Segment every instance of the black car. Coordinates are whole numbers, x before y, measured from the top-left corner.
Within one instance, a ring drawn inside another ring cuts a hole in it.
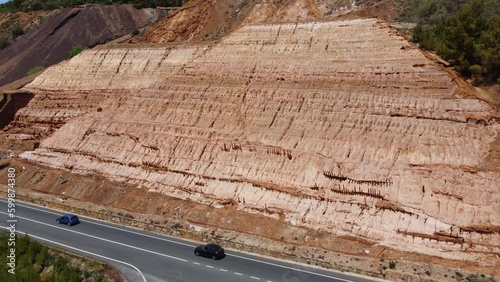
[[[196,256],[202,256],[211,258],[215,260],[217,259],[221,259],[226,256],[225,255],[224,250],[220,245],[214,244],[209,244],[205,245],[202,245],[195,248],[194,252]]]
[[[66,214],[56,219],[56,222],[61,224],[74,225],[80,223],[79,219],[76,215],[70,214]]]

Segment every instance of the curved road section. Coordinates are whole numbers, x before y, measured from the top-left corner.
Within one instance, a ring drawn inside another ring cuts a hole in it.
[[[80,216],[81,223],[74,226],[68,226],[57,224],[55,219],[65,212],[58,211],[18,202],[16,206],[17,231],[22,234],[26,233],[36,240],[73,252],[105,261],[119,270],[125,276],[128,281],[167,282],[193,282],[197,281],[212,282],[357,282],[376,281],[345,274],[327,271],[241,253],[226,249],[226,258],[215,261],[209,259],[195,256],[193,251],[196,244],[170,237],[145,232]],[[1,205],[6,208],[0,210],[0,227],[5,230],[8,225],[7,203],[5,199],[0,199]]]

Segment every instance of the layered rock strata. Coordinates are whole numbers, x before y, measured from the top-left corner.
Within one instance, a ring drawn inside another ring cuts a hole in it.
[[[498,112],[483,101],[462,95],[462,90],[453,79],[385,24],[372,19],[336,22],[245,26],[215,44],[185,45],[144,49],[92,49],[47,70],[22,90],[35,93],[35,98],[19,112],[11,130],[22,127],[53,134],[42,141],[38,149],[21,155],[24,159],[80,173],[97,172],[115,180],[126,181],[156,192],[215,206],[235,205],[245,210],[283,219],[295,225],[370,238],[391,247],[451,258],[481,261],[485,264],[497,263],[500,250],[500,172],[483,170],[482,166],[500,130]]]

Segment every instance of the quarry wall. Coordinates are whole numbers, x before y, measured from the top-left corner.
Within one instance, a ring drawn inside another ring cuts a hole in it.
[[[480,261],[484,264],[497,264],[500,250],[500,171],[483,170],[483,164],[500,132],[499,114],[492,106],[467,94],[450,74],[442,70],[385,24],[373,19],[334,22],[256,25],[244,26],[216,43],[185,44],[150,48],[95,48],[48,69],[22,90],[36,94],[27,106],[19,111],[8,130],[30,132],[35,136],[45,136],[38,149],[20,155],[23,159],[79,173],[97,173],[158,192],[215,206],[233,205],[247,211],[282,219],[294,225],[345,235],[361,236],[394,248],[450,258]]]

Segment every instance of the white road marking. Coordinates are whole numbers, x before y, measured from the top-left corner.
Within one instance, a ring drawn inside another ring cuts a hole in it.
[[[260,278],[252,276],[249,277],[256,280],[260,280]]]
[[[306,270],[296,268],[272,263],[246,257],[233,254],[226,254],[227,256],[231,256],[246,260],[252,261],[273,266],[291,270],[305,273],[318,276],[333,279],[338,281],[349,282],[354,282],[354,281],[323,274],[318,273]],[[90,221],[84,223],[89,223],[109,228],[126,232],[130,233],[160,240],[172,243],[191,247],[195,247],[195,245],[188,244],[167,239],[140,233],[120,228],[98,223]],[[24,207],[52,214],[58,215],[60,214],[42,209],[35,208],[28,205],[22,205]],[[82,216],[82,217],[94,220],[97,220],[92,218]],[[1,201],[7,203],[3,198]]]
[[[150,235],[137,232],[131,230],[127,230],[122,228],[112,226],[108,224],[104,224],[100,223],[94,221],[99,220],[97,219],[85,216],[81,216],[79,215],[80,218],[85,218],[93,220],[93,221],[85,221],[85,223],[88,223],[97,225],[105,227],[112,229],[118,230],[129,233],[139,235],[150,238],[152,238],[181,245],[192,247],[196,247],[196,245],[193,245],[168,239]],[[62,213],[53,212],[49,210],[41,209],[29,206],[30,205],[24,205],[21,207],[23,207],[43,212],[56,215],[60,215]],[[1,202],[8,203],[2,199],[1,199],[0,202]]]
[[[201,264],[197,262],[193,262],[193,264],[198,265],[199,265]]]
[[[224,272],[228,272],[228,270],[224,269],[219,269]]]
[[[305,273],[323,277],[345,282],[354,282],[354,281],[336,277],[322,274],[309,271],[286,266],[268,262],[258,260],[237,255],[231,254],[226,254],[226,256],[231,256],[246,260],[257,262],[273,266],[287,269],[291,270]]]
[[[122,261],[111,258],[101,255],[87,251],[73,247],[63,244],[41,237],[35,235],[29,234],[30,237],[44,241],[48,242],[52,244],[62,246],[65,248],[75,250],[79,252],[85,253],[93,256],[102,258],[108,260],[117,262],[125,265],[131,267],[139,273],[142,278],[144,282],[147,282],[145,277],[139,269],[133,265]],[[27,235],[27,233],[19,231],[16,230],[16,233]],[[7,227],[1,226],[0,227],[7,230]]]
[[[205,266],[208,268],[213,268],[213,266],[207,265]]]
[[[142,251],[161,256],[167,257],[173,259],[185,262],[188,260],[180,258],[160,253],[153,251],[122,243],[107,239],[102,238],[95,236],[72,230],[65,228],[63,228],[45,223],[40,222],[26,218],[18,216],[15,216],[18,218],[36,223],[58,229],[88,237],[107,242],[112,243],[130,248],[131,248]],[[0,211],[1,214],[8,215],[7,213],[1,212]]]
[[[243,274],[236,272],[234,273],[237,275],[242,276]]]

